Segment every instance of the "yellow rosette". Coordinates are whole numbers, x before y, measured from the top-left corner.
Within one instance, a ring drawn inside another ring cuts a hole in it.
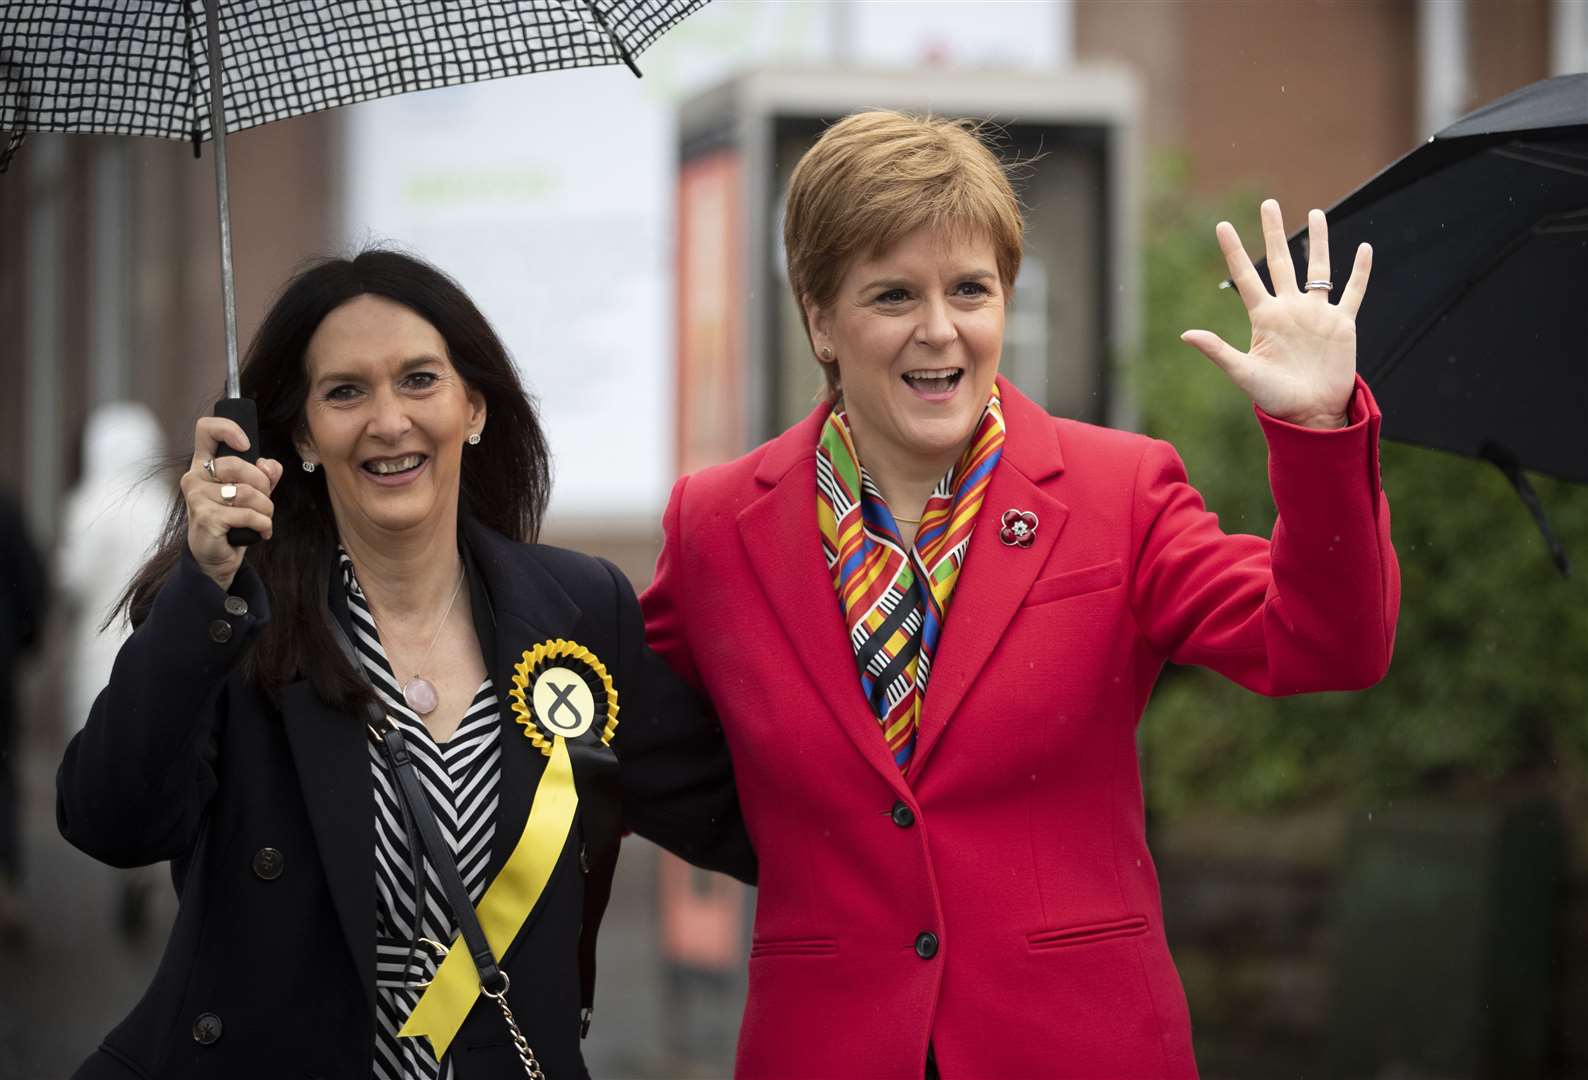
[[[477,915],[493,955],[502,958],[540,898],[564,846],[577,809],[578,797],[566,740],[590,733],[608,745],[617,727],[617,692],[604,665],[587,648],[558,638],[525,651],[515,670],[508,696],[516,718],[533,744],[548,758],[523,829],[509,857],[477,905]],[[436,1060],[442,1059],[480,994],[479,974],[467,949],[455,941],[399,1033],[400,1037],[426,1036]]]
[[[515,667],[509,697],[516,719],[539,750],[550,756],[552,735],[575,739],[594,729],[601,743],[609,746],[618,726],[618,695],[606,667],[591,651],[575,642],[555,638],[524,652],[521,661]]]

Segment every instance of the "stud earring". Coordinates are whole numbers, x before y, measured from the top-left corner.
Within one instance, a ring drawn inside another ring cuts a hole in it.
[[[303,471],[311,474],[315,472],[317,466],[316,463],[307,460],[303,460],[302,465]]]
[[[833,358],[833,351],[830,346],[824,346],[821,351],[822,358],[825,360],[830,362]]]
[[[469,435],[467,441],[469,445],[476,446],[480,444],[481,440],[481,435],[478,431]]]

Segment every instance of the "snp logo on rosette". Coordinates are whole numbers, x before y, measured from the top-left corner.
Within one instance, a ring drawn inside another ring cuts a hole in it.
[[[618,724],[618,694],[604,665],[592,652],[575,642],[555,638],[525,651],[515,668],[509,695],[516,720],[526,728],[526,734],[544,755],[551,756],[554,736],[575,741],[591,733],[603,744],[609,746]]]

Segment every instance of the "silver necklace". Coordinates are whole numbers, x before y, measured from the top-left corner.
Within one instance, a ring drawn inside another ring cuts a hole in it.
[[[404,700],[415,713],[425,717],[439,706],[439,695],[433,683],[419,673],[428,661],[443,628],[460,592],[465,574],[460,566],[460,574],[451,599],[441,617],[431,641],[419,663],[415,667],[413,676],[399,686]]]

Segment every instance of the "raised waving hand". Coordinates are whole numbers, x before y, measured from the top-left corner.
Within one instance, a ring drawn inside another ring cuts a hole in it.
[[[1365,243],[1358,247],[1351,272],[1337,303],[1332,303],[1327,222],[1322,210],[1309,213],[1309,257],[1305,281],[1299,281],[1286,241],[1282,213],[1276,200],[1263,201],[1260,214],[1273,292],[1265,288],[1233,225],[1220,221],[1215,231],[1232,279],[1249,314],[1252,340],[1244,353],[1208,330],[1192,329],[1182,334],[1182,339],[1212,360],[1263,411],[1276,418],[1307,427],[1334,428],[1343,427],[1356,376],[1356,318],[1371,271],[1371,248]]]

